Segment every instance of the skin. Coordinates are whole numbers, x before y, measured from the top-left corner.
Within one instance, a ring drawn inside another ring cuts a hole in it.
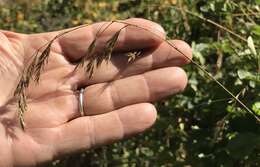
[[[17,102],[13,95],[23,69],[29,61],[35,51],[62,31],[28,35],[0,30],[0,70],[1,74],[0,81],[1,94],[0,99],[0,166],[8,167],[17,166],[33,166],[50,161],[63,155],[81,151],[94,147],[111,143],[142,132],[149,128],[155,123],[157,112],[155,108],[151,103],[168,96],[183,91],[187,83],[187,76],[180,66],[187,64],[190,61],[162,40],[166,36],[162,26],[148,20],[133,18],[125,21],[148,29],[158,35],[152,34],[146,31],[133,27],[128,27],[121,32],[110,62],[102,64],[95,72],[91,79],[80,67],[76,72],[73,64],[83,56],[88,46],[92,41],[99,28],[110,23],[103,22],[94,24],[65,35],[54,42],[52,46],[49,61],[42,72],[39,84],[31,83],[26,92],[28,99],[28,110],[24,116],[26,125],[24,131],[20,128],[17,112]],[[114,23],[103,33],[98,38],[96,51],[102,50],[105,41],[124,25],[119,23]],[[172,40],[171,42],[190,58],[192,54],[191,48],[184,41]],[[84,105],[85,117],[80,116],[78,105],[78,91],[81,87],[85,88],[84,95]],[[129,64],[124,53],[142,49],[142,56]]]

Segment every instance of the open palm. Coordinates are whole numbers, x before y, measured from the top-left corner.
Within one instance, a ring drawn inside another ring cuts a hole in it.
[[[24,131],[20,128],[17,110],[17,102],[13,95],[23,69],[35,51],[61,32],[26,35],[5,31],[0,31],[0,70],[1,74],[0,83],[0,166],[31,166],[51,160],[62,155],[80,151],[96,146],[110,143],[141,132],[150,127],[156,121],[156,110],[153,105],[149,103],[181,91],[185,88],[187,81],[186,74],[179,66],[186,64],[188,60],[162,40],[165,36],[163,29],[155,23],[142,19],[130,19],[125,21],[146,28],[159,35],[157,36],[135,27],[128,27],[122,30],[116,45],[112,58],[108,63],[103,63],[94,73],[92,79],[80,68],[74,72],[75,64],[84,54],[101,26],[108,23],[97,23],[65,35],[55,41],[52,46],[49,61],[42,72],[39,84],[32,83],[27,90],[28,110],[24,116],[26,125]],[[114,22],[98,39],[97,49],[102,49],[104,42],[125,25]],[[84,95],[84,106],[85,116],[81,118],[78,106],[78,88],[85,88]],[[188,56],[191,57],[191,49],[187,44],[181,41],[173,40],[172,43]],[[142,50],[142,56],[128,64],[125,52]]]

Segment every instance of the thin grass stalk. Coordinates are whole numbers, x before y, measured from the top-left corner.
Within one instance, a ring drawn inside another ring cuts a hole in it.
[[[175,9],[181,12],[181,11],[198,18],[217,27],[218,28],[225,31],[226,32],[227,32],[236,37],[244,42],[248,43],[247,42],[247,39],[236,33],[230,29],[228,29],[228,28],[221,25],[215,22],[214,21],[204,17],[192,12],[185,9],[181,9],[177,7],[172,7]]]
[[[90,73],[90,77],[93,74],[95,65],[97,67],[104,61],[110,60],[112,52],[121,31],[123,29],[129,26],[132,26],[146,31],[156,36],[163,41],[173,48],[177,51],[187,59],[199,69],[202,71],[219,86],[223,89],[237,102],[249,113],[255,117],[258,122],[260,122],[259,116],[248,108],[242,101],[231,92],[222,84],[216,79],[200,65],[194,61],[177,48],[176,46],[160,36],[154,32],[153,32],[146,28],[133,24],[128,23],[121,21],[113,21],[106,26],[104,30],[98,31],[97,37],[103,33],[106,30],[114,23],[120,23],[125,25],[108,40],[107,43],[105,51],[101,57],[91,55],[90,58],[84,58],[83,61],[91,60],[86,67],[86,71]],[[22,78],[17,87],[15,91],[15,95],[20,95],[18,101],[19,112],[20,122],[23,129],[25,124],[24,125],[23,115],[27,108],[26,101],[25,90],[28,86],[30,82],[31,78],[34,73],[32,72],[28,73],[31,75],[23,77],[28,71],[28,67],[22,74]],[[84,25],[69,30],[61,33],[54,37],[51,41],[47,43],[37,50],[35,55],[38,56],[39,50],[47,46],[40,57],[37,61],[37,63],[40,59],[40,65],[36,66],[32,64],[29,65],[29,70],[36,69],[36,73],[37,75],[35,79],[38,82],[40,78],[40,73],[43,68],[42,66],[46,64],[44,60],[48,58],[50,51],[52,43],[57,39],[66,34],[74,31],[81,28],[88,26],[89,25]],[[230,30],[222,26],[200,16],[197,16],[200,18],[234,35],[240,39],[244,41],[244,38],[236,34]],[[93,52],[95,46],[94,43],[92,47],[91,44],[88,49],[89,52]],[[33,59],[33,62],[36,63]],[[186,12],[189,13],[191,12]],[[84,66],[84,61],[83,64]]]
[[[219,86],[223,89],[237,102],[249,113],[254,116],[259,123],[260,123],[260,116],[259,116],[245,105],[243,102],[230,91],[221,83],[216,79],[200,65],[196,62],[190,58],[181,51],[173,44],[169,42],[169,41],[162,38],[162,37],[146,28],[142,27],[141,27],[137,25],[132,24],[121,21],[117,21],[115,22],[121,23],[128,24],[126,25],[137,27],[146,31],[150,33],[151,33],[159,38],[165,42],[170,46],[180,53],[181,54],[193,64],[199,69],[202,71],[211,79]]]

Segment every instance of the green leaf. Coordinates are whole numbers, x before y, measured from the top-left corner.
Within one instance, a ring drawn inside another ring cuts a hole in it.
[[[238,75],[240,79],[244,79],[252,77],[252,74],[250,72],[243,70],[238,70]]]
[[[260,25],[256,25],[252,27],[252,32],[256,35],[260,36]],[[260,1],[260,0],[259,0],[259,1]]]
[[[260,0],[255,0],[256,4],[259,5],[260,5]]]
[[[238,77],[242,80],[250,80],[260,83],[260,78],[258,73],[254,73],[247,71],[243,70],[239,70],[237,71]]]
[[[253,39],[250,35],[247,40],[248,46],[250,49],[253,55],[254,53],[255,57],[257,54],[254,43]]]
[[[260,115],[260,102],[255,102],[252,107],[252,110],[258,115]]]
[[[193,54],[194,58],[198,60],[202,66],[203,65],[204,65],[206,61],[203,55],[203,52],[208,49],[209,49],[209,45],[207,44],[202,43],[198,44],[197,44],[194,42],[192,42],[192,46]]]

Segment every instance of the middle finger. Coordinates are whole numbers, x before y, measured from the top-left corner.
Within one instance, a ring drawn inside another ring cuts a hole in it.
[[[107,63],[105,62],[101,64],[102,65],[95,70],[93,77],[89,78],[84,69],[80,68],[76,75],[77,76],[74,84],[79,85],[79,87],[83,87],[94,84],[106,82],[110,82],[110,81],[139,74],[143,73],[147,71],[156,69],[164,67],[175,66],[181,66],[185,64],[189,63],[192,56],[192,52],[190,46],[186,43],[182,41],[178,40],[172,40],[171,43],[188,57],[183,56],[182,54],[165,42],[164,42],[158,47],[148,51],[144,51],[143,55],[136,59],[135,61],[128,63],[127,57],[122,54],[114,55],[111,60]]]

